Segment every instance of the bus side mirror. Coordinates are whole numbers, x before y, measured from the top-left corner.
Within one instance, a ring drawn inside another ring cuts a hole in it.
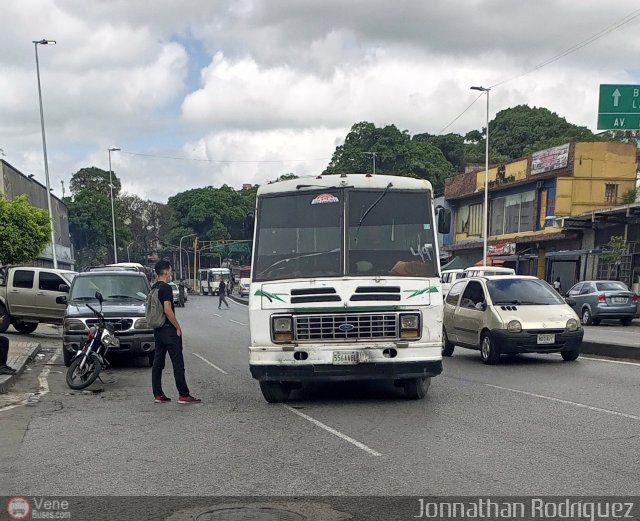
[[[252,239],[253,237],[255,221],[255,217],[253,213],[248,213],[245,219],[245,227],[244,225],[246,239],[247,238]]]
[[[442,234],[446,234],[450,233],[451,225],[451,210],[439,207],[438,215],[437,224],[438,233]]]

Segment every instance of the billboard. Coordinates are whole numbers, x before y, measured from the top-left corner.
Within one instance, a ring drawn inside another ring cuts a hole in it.
[[[532,154],[531,174],[533,175],[547,172],[566,167],[568,163],[569,149],[569,144],[559,146],[547,149]]]
[[[500,243],[493,245],[489,245],[487,253],[492,256],[495,255],[511,255],[515,254],[516,250],[516,245],[512,241],[508,243]]]

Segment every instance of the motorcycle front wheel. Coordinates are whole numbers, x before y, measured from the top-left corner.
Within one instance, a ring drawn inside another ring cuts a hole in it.
[[[80,366],[84,356],[80,355],[72,362],[67,371],[66,376],[67,385],[74,390],[80,390],[85,388],[92,384],[97,378],[101,370],[101,363],[97,353],[90,353],[83,368],[81,370]]]

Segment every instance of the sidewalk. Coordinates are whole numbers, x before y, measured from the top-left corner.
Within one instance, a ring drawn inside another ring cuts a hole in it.
[[[9,355],[7,364],[18,372],[14,375],[0,375],[0,393],[6,393],[15,381],[24,370],[28,362],[33,360],[40,349],[40,343],[18,341],[14,341],[10,339]]]

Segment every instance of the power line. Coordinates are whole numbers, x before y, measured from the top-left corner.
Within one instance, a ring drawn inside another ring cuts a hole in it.
[[[605,36],[611,32],[625,25],[640,16],[640,8],[631,12],[615,22],[587,38],[577,43],[558,54],[538,64],[530,69],[510,78],[500,81],[489,87],[489,89],[493,89],[506,83],[522,77],[538,70],[592,43]],[[481,94],[455,118],[437,133],[441,134],[451,126],[475,104],[482,95]]]
[[[623,26],[640,16],[640,9],[637,9],[598,32],[566,49],[560,53],[538,64],[532,68],[522,73],[499,82],[491,86],[492,89],[496,87],[519,78],[536,71],[592,43],[605,36],[615,30]]]
[[[441,134],[452,125],[463,115],[478,101],[483,94],[482,92],[477,98],[475,98],[473,102],[468,106],[455,118],[448,124],[439,131],[438,134]]]
[[[330,157],[324,158],[298,159],[267,160],[217,160],[213,159],[191,158],[150,154],[130,152],[122,150],[121,153],[129,155],[162,159],[177,160],[192,161],[214,163],[273,163],[296,162],[319,161],[327,161],[331,159]]]

